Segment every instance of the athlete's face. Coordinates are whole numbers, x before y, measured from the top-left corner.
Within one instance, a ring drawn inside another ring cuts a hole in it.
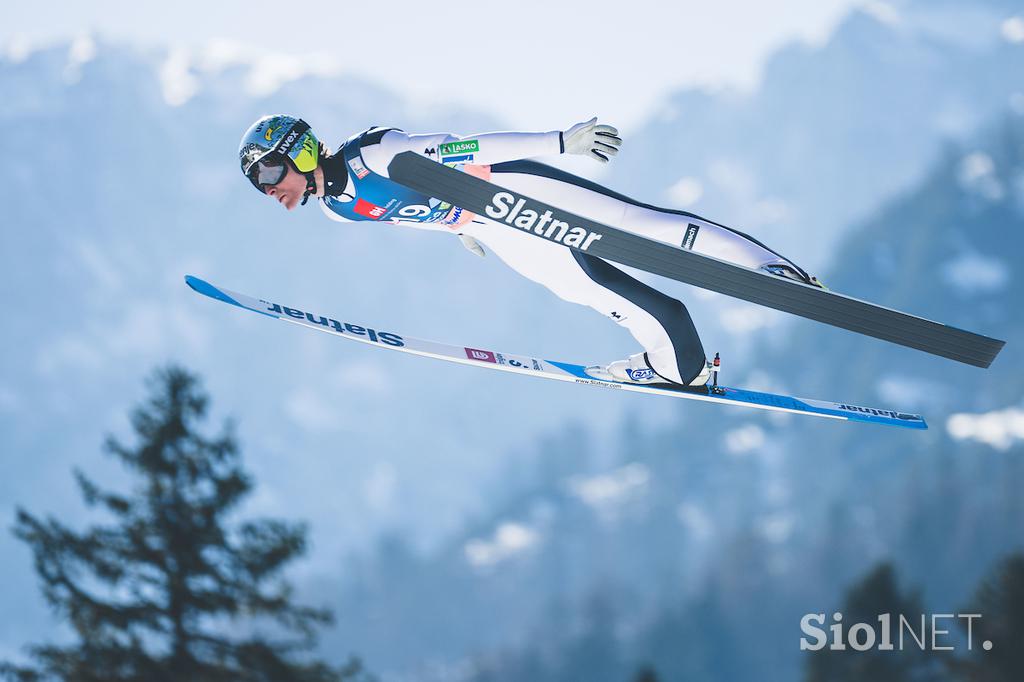
[[[286,174],[282,180],[276,184],[265,187],[265,193],[280,203],[288,210],[294,209],[302,199],[305,193],[307,182],[305,176],[298,172],[289,164],[284,164],[288,167]]]

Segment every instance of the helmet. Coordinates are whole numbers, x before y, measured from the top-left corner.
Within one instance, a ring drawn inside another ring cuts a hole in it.
[[[285,115],[268,115],[261,118],[251,125],[242,137],[239,147],[239,157],[241,169],[259,191],[263,191],[254,172],[258,162],[271,155],[276,155],[279,163],[284,157],[289,158],[297,170],[306,176],[308,183],[313,183],[312,173],[319,163],[319,142],[306,121]]]

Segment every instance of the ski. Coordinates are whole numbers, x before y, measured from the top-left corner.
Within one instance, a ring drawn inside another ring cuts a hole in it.
[[[410,188],[533,235],[601,258],[757,304],[978,367],[987,368],[1006,342],[792,280],[786,279],[696,253],[668,243],[653,240],[593,221],[419,156],[412,152],[402,152],[389,163],[389,178]]]
[[[210,298],[267,316],[377,347],[478,367],[614,389],[841,420],[872,423],[916,429],[927,429],[926,422],[921,416],[885,409],[858,406],[850,404],[798,398],[722,386],[689,388],[665,384],[643,385],[622,383],[593,378],[585,373],[585,365],[555,361],[465,346],[457,346],[422,340],[363,324],[345,322],[342,317],[325,315],[220,288],[194,276],[185,276],[186,282],[193,290]]]

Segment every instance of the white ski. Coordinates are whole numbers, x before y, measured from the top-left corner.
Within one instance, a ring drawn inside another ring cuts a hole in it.
[[[786,396],[721,386],[689,388],[666,384],[630,384],[593,378],[585,373],[585,365],[553,361],[483,349],[445,344],[418,339],[368,325],[354,324],[341,319],[219,288],[196,277],[185,276],[186,283],[198,293],[251,311],[351,340],[384,348],[473,366],[614,389],[814,416],[832,419],[865,422],[925,430],[928,426],[921,416],[892,410]]]

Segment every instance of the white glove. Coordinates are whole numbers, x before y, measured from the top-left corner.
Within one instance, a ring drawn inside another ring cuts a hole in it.
[[[561,133],[564,153],[571,154],[586,155],[602,163],[607,163],[610,157],[617,154],[622,141],[618,134],[617,129],[609,125],[597,125],[597,116],[588,121],[579,123]]]
[[[472,237],[463,233],[458,233],[459,238],[465,248],[476,255],[482,257],[486,256],[485,252],[478,242]]]

